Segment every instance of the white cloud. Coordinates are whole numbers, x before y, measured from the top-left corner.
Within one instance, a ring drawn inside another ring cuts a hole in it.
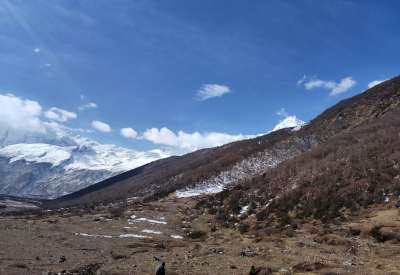
[[[0,127],[22,130],[29,132],[45,132],[45,128],[40,118],[42,114],[42,107],[38,102],[26,99],[20,98],[12,94],[0,94]]]
[[[175,147],[181,149],[185,151],[191,151],[203,148],[213,147],[222,145],[231,142],[243,139],[254,137],[253,135],[232,135],[224,133],[213,132],[207,133],[198,133],[200,132],[187,133],[183,131],[176,133],[165,127],[161,128],[162,129],[153,128],[146,130],[143,134],[141,138],[152,142],[156,144],[165,145]]]
[[[307,76],[304,74],[302,78],[301,78],[297,81],[297,85],[300,86],[306,81]]]
[[[92,121],[91,126],[95,129],[101,132],[107,133],[111,132],[111,126],[106,123],[100,121],[94,120],[96,121]]]
[[[137,138],[138,134],[134,129],[130,128],[122,128],[120,131],[121,135],[126,138],[135,139]]]
[[[97,104],[93,102],[89,102],[89,103],[82,105],[78,108],[81,111],[83,111],[87,109],[93,109],[98,107],[98,105]]]
[[[67,111],[66,110],[55,107],[52,107],[44,113],[45,117],[51,120],[54,120],[60,122],[65,122],[71,119],[75,119],[77,118],[77,114],[73,112]]]
[[[368,88],[371,88],[377,85],[378,85],[383,82],[387,80],[388,79],[383,79],[385,80],[375,80],[369,83],[368,84]]]
[[[216,97],[220,97],[224,95],[225,94],[232,92],[231,91],[229,87],[225,85],[215,84],[204,84],[197,92],[197,98],[202,101],[205,100]]]
[[[37,47],[32,50],[36,53],[42,52],[41,51],[41,49]]]
[[[285,108],[282,108],[275,113],[280,116],[285,117],[289,116],[290,115],[286,112]]]
[[[143,138],[156,144],[159,144],[173,146],[178,146],[178,139],[176,134],[167,128],[165,127],[164,127],[160,129],[156,128],[147,129],[143,134]]]
[[[355,86],[357,82],[351,77],[345,77],[338,82],[332,81],[328,81],[317,79],[312,79],[306,82],[303,80],[300,84],[304,85],[305,89],[310,90],[318,88],[322,88],[327,90],[330,91],[330,95],[332,96],[340,94],[346,92],[354,86]]]

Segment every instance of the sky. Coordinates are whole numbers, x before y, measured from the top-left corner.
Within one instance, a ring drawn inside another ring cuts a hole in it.
[[[168,1],[104,0],[15,1],[0,0],[0,126],[20,128],[29,131],[45,131],[42,122],[56,123],[72,129],[79,129],[83,134],[100,142],[141,150],[168,147],[187,152],[269,132],[281,121],[297,119],[308,122],[324,110],[341,100],[360,93],[369,87],[399,74],[400,64],[400,26],[400,1],[300,0],[243,1],[235,0],[172,0]]]

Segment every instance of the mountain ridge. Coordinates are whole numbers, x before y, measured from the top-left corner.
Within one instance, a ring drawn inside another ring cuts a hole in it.
[[[66,205],[78,203],[95,203],[123,199],[129,196],[140,196],[149,199],[156,199],[180,190],[188,190],[192,187],[201,184],[212,178],[219,192],[226,187],[234,185],[247,178],[240,176],[236,178],[232,175],[232,180],[220,183],[216,182],[221,174],[231,171],[237,171],[235,164],[248,160],[257,155],[256,160],[261,164],[264,158],[274,164],[257,169],[252,169],[251,165],[242,167],[244,171],[243,175],[248,174],[250,178],[264,173],[284,161],[308,151],[314,146],[325,142],[333,136],[342,132],[349,131],[358,125],[371,121],[391,110],[398,108],[400,101],[399,91],[400,77],[396,77],[392,79],[374,87],[359,95],[343,100],[325,111],[302,128],[295,131],[284,129],[262,136],[251,139],[235,142],[215,148],[202,150],[179,157],[159,161],[145,166],[141,172],[131,177],[128,176],[121,181],[114,179],[108,179],[106,188],[99,183],[90,188],[90,192],[83,190],[78,194],[82,196],[73,195],[62,197],[49,204],[56,205]]]

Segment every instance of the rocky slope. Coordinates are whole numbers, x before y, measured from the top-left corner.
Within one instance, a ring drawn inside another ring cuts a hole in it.
[[[244,181],[252,181],[252,179],[263,175],[283,161],[291,159],[308,151],[318,145],[326,142],[336,135],[348,133],[359,126],[375,121],[387,113],[398,109],[400,102],[400,78],[398,77],[371,88],[364,93],[341,102],[324,112],[307,125],[301,128],[279,130],[266,135],[251,139],[236,142],[215,148],[202,150],[179,157],[167,158],[130,171],[54,201],[52,205],[88,204],[107,201],[120,200],[129,197],[138,196],[150,199],[159,198],[176,191],[178,196],[184,197],[204,193],[218,192],[229,186],[235,185]]]
[[[243,208],[247,218],[241,220],[245,224],[255,218],[260,228],[278,228],[309,219],[320,219],[324,221],[344,221],[361,209],[392,203],[400,207],[400,143],[399,139],[400,125],[400,78],[396,78],[371,89],[364,94],[345,101],[328,110],[309,125],[303,131],[311,131],[315,134],[320,132],[321,141],[319,145],[296,157],[281,163],[275,168],[262,175],[251,178],[233,189],[204,200],[199,206],[207,208],[230,226],[238,222],[238,216]],[[338,132],[334,129],[345,129]]]

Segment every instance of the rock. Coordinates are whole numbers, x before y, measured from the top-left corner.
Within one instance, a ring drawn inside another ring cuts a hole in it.
[[[247,247],[247,248],[243,250],[240,252],[240,256],[245,257],[254,257],[258,255],[257,252],[256,252],[249,247]]]
[[[273,273],[271,268],[261,267],[259,267],[255,268],[254,266],[252,266],[249,273],[247,274],[252,275],[272,275]]]
[[[66,261],[66,257],[65,256],[61,256],[59,260],[59,263],[62,263]]]
[[[100,264],[96,263],[94,264],[90,264],[73,270],[68,274],[90,275],[96,275],[97,271],[101,266]]]
[[[120,252],[116,251],[112,250],[114,251],[111,251],[111,257],[115,260],[127,258],[128,257],[124,254]]]
[[[326,267],[326,265],[320,262],[309,263],[307,262],[304,262],[297,264],[294,266],[293,267],[293,271],[298,272],[310,272],[319,270],[325,267]]]
[[[349,230],[350,235],[353,236],[359,236],[361,233],[361,229],[355,228],[350,227]]]
[[[379,242],[384,242],[393,240],[398,241],[400,241],[400,233],[396,231],[395,232],[392,228],[386,227],[384,227],[380,225],[376,225],[371,229],[370,233],[374,239],[378,241]]]
[[[215,254],[224,254],[224,248],[215,248],[211,249],[211,252]]]
[[[23,269],[28,269],[28,266],[22,263],[16,263],[9,266],[12,267]]]
[[[206,235],[206,233],[202,231],[198,230],[191,230],[186,233],[186,234],[188,238],[193,239],[201,239],[205,237]]]

